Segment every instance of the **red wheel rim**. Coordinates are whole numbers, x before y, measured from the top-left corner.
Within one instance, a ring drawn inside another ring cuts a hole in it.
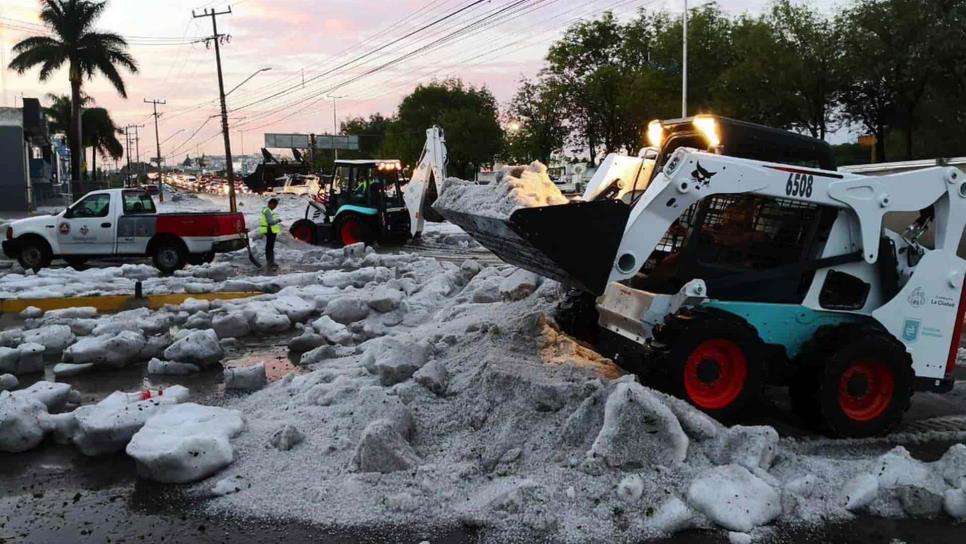
[[[868,421],[873,420],[881,416],[891,404],[895,388],[895,381],[893,373],[889,365],[879,360],[864,360],[856,363],[846,369],[839,378],[839,404],[844,414],[849,418],[855,421]]]
[[[690,401],[700,408],[713,410],[727,407],[738,398],[745,386],[748,374],[747,360],[742,349],[733,341],[722,339],[710,339],[699,344],[687,359],[684,371],[684,387]]]
[[[297,239],[304,242],[310,243],[312,238],[312,230],[307,226],[300,226],[293,229],[292,235]]]
[[[362,235],[362,227],[358,220],[354,219],[349,219],[344,222],[340,230],[340,235],[343,245],[351,245],[359,242],[363,242]]]

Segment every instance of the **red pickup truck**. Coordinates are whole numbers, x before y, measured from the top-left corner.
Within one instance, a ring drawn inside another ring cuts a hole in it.
[[[96,257],[151,257],[155,266],[163,273],[170,274],[188,264],[200,264],[211,261],[216,253],[232,251],[247,247],[247,233],[242,213],[182,213],[158,214],[153,200],[146,191],[132,189],[115,189],[90,192],[59,214],[31,217],[8,224],[2,247],[4,254],[17,260],[26,269],[38,270],[47,266],[57,257],[76,267]]]

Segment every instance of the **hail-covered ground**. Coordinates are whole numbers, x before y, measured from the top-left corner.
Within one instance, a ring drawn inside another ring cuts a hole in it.
[[[93,282],[86,275],[104,274],[99,287],[119,283],[137,271],[162,289],[256,290],[265,294],[249,299],[211,302],[192,300],[156,311],[141,309],[104,316],[91,309],[25,312],[21,322],[0,334],[0,390],[0,428],[0,451],[25,452],[51,441],[72,444],[87,456],[124,451],[137,461],[140,478],[179,484],[214,514],[299,521],[341,528],[384,526],[471,527],[486,541],[635,542],[691,528],[720,528],[734,543],[767,537],[775,524],[823,524],[865,513],[884,516],[966,516],[966,446],[957,443],[936,463],[919,462],[900,446],[885,454],[825,455],[780,436],[771,426],[723,426],[683,402],[646,387],[605,359],[559,332],[551,316],[564,291],[559,285],[510,266],[428,257],[405,249],[387,254],[358,246],[333,250],[284,241],[280,261],[298,263],[297,270],[272,276],[256,272],[241,252],[163,279],[136,264],[81,272],[61,268],[61,283]],[[297,370],[272,381],[262,365],[224,369],[224,386],[233,392],[218,407],[198,404],[184,387],[119,392],[82,406],[79,393],[58,378],[140,364],[169,378],[218,369],[228,348],[251,336],[284,337],[300,362]],[[45,370],[49,379],[22,389],[17,380],[42,370],[53,355],[62,362]],[[44,277],[11,272],[0,278],[0,291],[9,293],[26,278]],[[462,192],[497,190],[514,200],[513,189],[464,186]],[[488,210],[513,209],[512,200],[491,200]],[[446,229],[436,233],[440,240],[459,238]],[[0,509],[17,497],[0,497]]]

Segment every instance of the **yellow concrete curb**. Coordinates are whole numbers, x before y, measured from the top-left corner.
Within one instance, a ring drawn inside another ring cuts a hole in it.
[[[259,296],[265,294],[261,292],[210,292],[208,293],[183,293],[148,295],[140,298],[130,295],[114,295],[20,299],[0,299],[0,314],[13,313],[18,313],[31,306],[38,308],[45,311],[68,308],[81,307],[94,307],[100,312],[114,312],[144,306],[157,310],[167,304],[177,305],[182,303],[189,298],[201,300],[227,300]]]

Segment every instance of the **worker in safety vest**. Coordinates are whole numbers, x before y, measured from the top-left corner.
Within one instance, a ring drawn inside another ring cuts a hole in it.
[[[259,232],[265,235],[266,244],[265,251],[267,266],[273,269],[277,268],[274,256],[274,248],[277,235],[281,232],[280,221],[275,210],[278,205],[278,199],[272,197],[268,202],[267,207],[263,209],[260,218]]]

